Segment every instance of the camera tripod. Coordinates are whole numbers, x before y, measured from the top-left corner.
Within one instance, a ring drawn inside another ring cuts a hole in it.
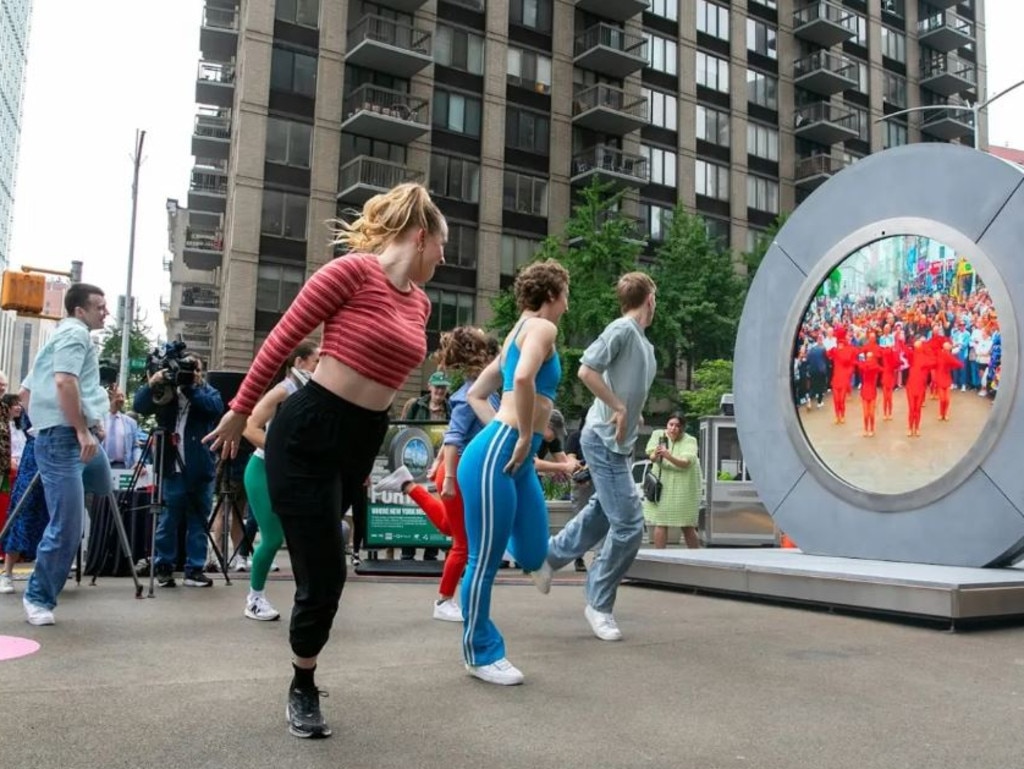
[[[122,551],[129,564],[134,585],[136,598],[141,598],[143,588],[134,565],[131,548],[121,515],[116,492],[112,489],[105,496],[110,506],[112,517],[114,521]],[[0,532],[0,542],[5,537],[10,528],[21,513],[25,504],[31,497],[33,489],[42,482],[41,473],[37,470],[18,503],[8,517],[5,524]],[[80,584],[82,569],[82,549],[80,543],[76,560],[76,582]],[[97,573],[93,573],[90,585],[96,585]]]

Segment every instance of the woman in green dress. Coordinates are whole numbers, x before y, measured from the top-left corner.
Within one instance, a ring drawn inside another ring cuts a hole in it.
[[[670,417],[664,430],[654,430],[646,448],[647,455],[654,464],[652,469],[656,476],[659,472],[663,488],[660,500],[657,504],[644,499],[644,516],[649,526],[653,526],[652,545],[658,549],[665,549],[669,527],[681,527],[686,546],[692,550],[700,547],[697,529],[699,511],[701,474],[696,439],[684,432],[685,420],[683,414],[675,413]]]

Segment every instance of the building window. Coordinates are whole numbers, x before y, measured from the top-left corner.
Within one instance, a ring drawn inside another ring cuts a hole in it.
[[[696,138],[705,141],[724,147],[730,146],[730,117],[728,113],[697,104],[696,109]]]
[[[320,0],[276,0],[275,11],[275,19],[312,28],[318,28]]]
[[[479,164],[469,160],[432,153],[430,169],[430,192],[435,195],[459,200],[470,203],[479,203],[479,193],[480,169]]]
[[[755,70],[747,69],[747,97],[749,102],[773,110],[778,110],[777,92],[778,88],[778,79],[771,75]]]
[[[506,146],[533,153],[547,155],[550,151],[550,118],[544,114],[532,112],[524,109],[508,106],[506,110],[506,131],[505,136]]]
[[[907,106],[907,83],[906,78],[895,73],[883,70],[883,97],[886,102],[893,106],[904,108]]]
[[[295,167],[308,168],[310,164],[312,125],[270,116],[267,121],[266,156],[266,161]]]
[[[308,196],[304,194],[288,193],[271,189],[264,189],[263,194],[261,228],[262,234],[296,240],[306,240],[308,209]]]
[[[431,302],[431,314],[428,322],[427,331],[441,333],[459,326],[473,324],[475,320],[475,299],[473,294],[453,290],[428,287],[426,293]]]
[[[502,235],[501,274],[507,276],[515,275],[518,270],[533,259],[542,242],[537,239],[511,235]]]
[[[548,94],[551,88],[552,62],[550,58],[531,51],[510,47],[507,51],[507,82],[511,85],[522,87],[539,93]]]
[[[777,181],[749,174],[747,178],[747,202],[748,208],[774,214],[779,214],[779,185]]]
[[[264,263],[258,264],[255,309],[261,311],[276,313],[282,313],[287,310],[296,297],[304,281],[304,271],[302,267]]]
[[[677,185],[677,155],[671,151],[647,145],[641,145],[642,154],[647,158],[650,171],[650,183],[675,188]]]
[[[772,161],[778,162],[779,132],[775,128],[755,123],[748,123],[747,140],[747,150],[749,155]]]
[[[759,249],[762,245],[762,240],[766,235],[766,231],[754,228],[749,228],[746,233],[746,253],[752,253]]]
[[[729,65],[727,61],[700,51],[696,51],[697,84],[723,93],[729,93]]]
[[[484,70],[484,42],[483,38],[466,30],[451,27],[438,23],[434,38],[434,57],[436,63],[473,74],[482,75]]]
[[[881,45],[883,56],[902,63],[906,63],[906,36],[902,33],[888,27],[882,25],[881,32]]]
[[[648,67],[657,71],[673,75],[677,75],[678,65],[678,54],[676,41],[658,36],[648,32],[644,32],[647,45]]]
[[[367,156],[395,163],[403,164],[407,162],[407,149],[405,145],[390,143],[380,140],[343,133],[341,137],[341,155],[342,163],[360,156]]]
[[[548,215],[547,183],[545,179],[509,171],[505,171],[504,175],[503,194],[503,208],[508,211],[544,217]]]
[[[747,50],[772,59],[777,59],[778,54],[777,47],[777,30],[772,26],[764,22],[750,18],[747,18]]]
[[[679,4],[678,0],[653,0],[647,11],[654,15],[674,21],[678,21],[678,10]]]
[[[859,46],[867,48],[868,40],[867,21],[866,17],[856,13],[852,13],[853,24],[856,30],[856,34],[852,42]],[[844,12],[849,12],[848,9],[843,8]]]
[[[271,72],[271,81],[270,86],[272,90],[292,92],[309,97],[315,97],[317,61],[316,56],[305,54],[275,46],[272,53]]]
[[[858,84],[856,89],[861,93],[866,94],[870,94],[870,80],[869,67],[867,62],[847,56],[857,67],[857,76]]]
[[[908,143],[908,126],[892,120],[889,120],[884,122],[883,147],[886,149],[903,145]]]
[[[481,103],[480,99],[456,93],[435,89],[433,107],[433,127],[479,138],[481,127]]]
[[[718,247],[728,249],[730,242],[730,224],[729,220],[719,219],[705,216],[703,217],[706,231],[709,239],[715,243]]]
[[[677,115],[678,111],[677,100],[674,95],[642,87],[643,96],[648,100],[648,120],[652,125],[674,131],[677,130]]]
[[[870,141],[870,122],[867,110],[847,103],[843,106],[853,114],[854,127],[858,130],[858,138],[863,141]]]
[[[729,41],[729,9],[704,0],[698,0],[696,8],[696,27],[698,31],[725,41]]]
[[[775,10],[777,9],[777,4],[776,0],[748,0],[748,3],[755,3],[770,9]]]
[[[905,0],[881,0],[881,6],[882,10],[895,16],[903,18],[905,17]]]
[[[477,268],[477,240],[478,232],[475,225],[449,222],[448,240],[444,252],[446,265],[470,269]]]
[[[653,242],[660,242],[664,241],[669,231],[673,209],[667,207],[641,202],[639,207],[641,224],[648,239]]]
[[[702,160],[696,160],[695,188],[696,194],[715,199],[729,201],[729,167]]]
[[[550,32],[552,28],[552,0],[511,0],[509,8],[509,19],[510,23],[544,32]]]

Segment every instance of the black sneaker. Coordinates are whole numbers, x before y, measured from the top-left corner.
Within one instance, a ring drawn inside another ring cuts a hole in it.
[[[171,567],[166,565],[157,565],[155,575],[158,586],[165,588],[172,588],[176,587],[176,584]]]
[[[183,585],[190,587],[209,587],[213,584],[211,579],[205,575],[201,569],[187,569],[184,574]]]
[[[574,564],[574,568],[576,572],[583,573],[587,572],[587,567],[583,558],[576,558]]]
[[[291,688],[289,692],[288,701],[286,708],[286,719],[289,725],[289,734],[301,738],[325,738],[331,736],[332,732],[321,714],[319,698],[329,696],[326,691],[318,689]]]

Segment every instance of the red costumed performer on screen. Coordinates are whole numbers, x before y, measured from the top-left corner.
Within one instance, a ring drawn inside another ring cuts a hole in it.
[[[837,425],[845,422],[846,408],[846,400],[850,390],[852,377],[859,349],[847,343],[847,328],[838,325],[834,330],[836,344],[827,354],[833,365],[831,384],[833,398],[834,420]]]

